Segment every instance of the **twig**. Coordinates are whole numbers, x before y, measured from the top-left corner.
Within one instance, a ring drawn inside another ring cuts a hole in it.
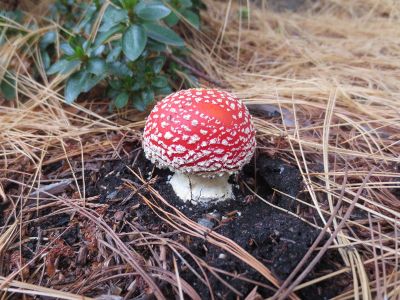
[[[219,87],[226,87],[226,85],[219,81],[212,78],[206,74],[200,71],[172,54],[167,52],[163,52],[166,56],[175,62],[184,67],[188,69],[194,74],[199,77],[200,77],[205,80],[218,86]]]

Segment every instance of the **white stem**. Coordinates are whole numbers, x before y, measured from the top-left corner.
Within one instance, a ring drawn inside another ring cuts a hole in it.
[[[170,180],[171,186],[178,197],[185,202],[190,201],[195,204],[201,203],[216,202],[223,201],[229,199],[233,199],[234,197],[231,184],[228,183],[229,173],[220,177],[210,178],[194,175],[187,175],[176,171]]]

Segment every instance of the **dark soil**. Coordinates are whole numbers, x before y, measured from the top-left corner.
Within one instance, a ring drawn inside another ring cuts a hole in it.
[[[271,159],[263,155],[258,155],[255,169],[254,162],[245,168],[237,178],[239,184],[235,188],[236,199],[205,206],[186,204],[178,200],[166,179],[173,173],[157,169],[140,153],[135,159],[133,170],[146,177],[148,173],[159,178],[154,186],[165,199],[191,219],[231,239],[268,267],[278,279],[283,280],[288,276],[307,251],[320,232],[294,216],[274,208],[253,196],[244,186],[244,182],[256,190],[261,197],[287,210],[295,211],[296,204],[289,196],[281,196],[272,190],[276,189],[295,198],[302,188],[300,173],[296,168],[276,159]],[[88,188],[93,195],[100,195],[100,202],[111,203],[109,214],[111,215],[118,211],[129,211],[129,207],[141,203],[135,214],[143,228],[157,231],[166,230],[165,226],[155,214],[134,195],[122,204],[118,201],[114,203],[113,199],[126,199],[130,192],[124,189],[116,190],[122,183],[122,178],[137,182],[137,180],[125,166],[132,166],[132,162],[113,161],[105,163],[101,169],[99,179],[95,185]],[[257,272],[241,261],[203,239],[192,238],[179,239],[187,241],[185,245],[190,251],[211,266],[236,274],[241,274],[250,279],[269,285],[267,281]],[[327,281],[302,290],[299,294],[305,299],[328,299],[340,293],[348,283],[347,279],[340,282],[337,277],[334,283]],[[335,252],[327,254],[307,280],[319,275],[336,270],[341,261]],[[203,299],[209,299],[210,295],[206,286],[187,268],[182,268],[179,275],[194,287]],[[234,299],[236,295],[219,280],[211,275],[210,282],[217,298],[224,299]],[[226,276],[220,276],[245,296],[254,288],[254,284]],[[273,293],[266,288],[259,288],[258,292],[263,296],[269,296]],[[191,261],[190,257],[184,256],[186,260]]]

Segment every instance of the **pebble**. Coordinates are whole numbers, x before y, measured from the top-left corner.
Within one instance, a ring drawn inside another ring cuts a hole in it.
[[[213,222],[209,220],[204,218],[199,218],[201,219],[198,219],[197,223],[205,227],[212,229],[214,227],[214,223]]]
[[[109,199],[115,198],[118,193],[118,191],[116,190],[112,192],[107,195],[106,198]]]

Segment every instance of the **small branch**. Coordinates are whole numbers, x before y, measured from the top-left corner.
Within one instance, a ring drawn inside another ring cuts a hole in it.
[[[206,74],[195,68],[172,54],[167,52],[163,52],[166,56],[178,64],[188,69],[195,75],[205,80],[218,86],[219,87],[226,87],[226,85],[219,81],[212,78]]]

